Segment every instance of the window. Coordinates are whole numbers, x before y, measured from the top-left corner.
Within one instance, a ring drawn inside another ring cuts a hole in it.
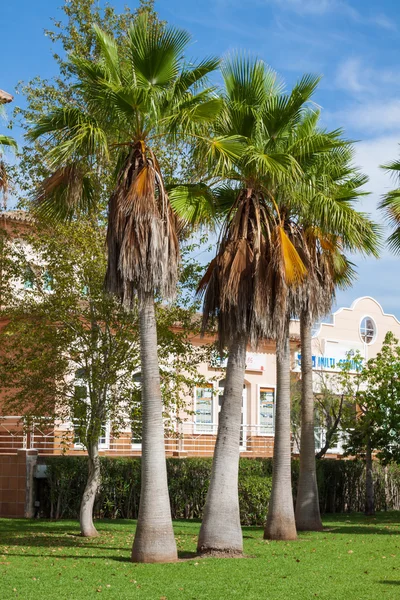
[[[72,418],[72,424],[74,432],[74,446],[78,448],[86,447],[85,440],[89,417],[89,413],[88,388],[85,382],[86,374],[86,369],[79,369],[75,372],[76,384],[74,387],[74,402]],[[109,424],[106,423],[102,423],[100,429],[100,433],[98,441],[100,449],[109,448],[110,431]]]
[[[47,271],[45,271],[43,275],[43,284],[44,290],[48,291],[52,291],[53,289],[53,276]]]
[[[196,432],[213,432],[213,414],[214,396],[212,383],[202,388],[196,388],[195,393],[195,401],[196,403],[195,412]]]
[[[371,344],[375,340],[376,334],[376,327],[375,323],[372,318],[367,316],[362,319],[360,326],[360,335],[362,340],[367,344]]]
[[[260,434],[266,435],[270,435],[274,433],[274,390],[271,388],[267,388],[261,387],[259,395],[259,416]]]
[[[132,447],[139,449],[141,448],[142,440],[142,396],[141,392],[142,378],[141,372],[137,372],[132,377],[134,388],[132,391],[132,399],[131,422],[131,443]]]
[[[31,267],[27,267],[25,271],[24,282],[24,288],[30,290],[34,289],[35,285],[35,275]]]

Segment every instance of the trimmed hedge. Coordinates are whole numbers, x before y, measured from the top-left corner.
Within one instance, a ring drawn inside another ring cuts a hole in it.
[[[96,517],[113,518],[137,518],[140,493],[140,458],[115,458],[101,457],[102,482],[95,505]],[[62,456],[42,459],[47,465],[48,477],[40,494],[42,515],[54,518],[78,518],[79,506],[87,475],[87,459],[83,457]],[[324,459],[317,462],[318,485],[322,513],[363,511],[365,499],[365,483],[364,464],[359,461],[345,461]],[[167,465],[172,517],[176,519],[201,519],[211,472],[212,458],[167,458]],[[272,484],[272,459],[260,459],[240,458],[239,491],[241,520],[243,525],[262,525],[265,521]],[[400,468],[395,464],[385,468],[377,463],[374,467],[376,510],[400,509]],[[296,458],[292,463],[293,493],[296,497],[299,464]]]

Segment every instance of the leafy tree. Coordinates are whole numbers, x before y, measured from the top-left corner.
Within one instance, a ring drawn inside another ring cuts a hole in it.
[[[2,297],[2,314],[9,323],[1,332],[0,378],[5,412],[24,416],[26,427],[41,425],[52,432],[56,423],[74,423],[76,436],[89,455],[89,475],[82,499],[80,520],[82,536],[97,535],[92,519],[93,505],[101,480],[99,456],[99,439],[104,433],[104,425],[108,422],[114,438],[132,425],[134,437],[142,437],[141,421],[142,405],[140,380],[141,368],[139,346],[137,306],[126,312],[118,300],[104,292],[104,279],[107,260],[104,252],[105,230],[89,221],[64,225],[35,224],[33,233],[24,235],[20,242],[9,238],[4,240],[2,258],[5,293]],[[186,408],[184,399],[201,380],[197,370],[199,362],[206,360],[207,349],[197,349],[190,344],[189,337],[198,327],[195,320],[196,302],[180,302],[188,293],[196,265],[188,265],[185,258],[184,275],[181,279],[179,298],[173,306],[157,306],[158,339],[164,424],[167,435],[173,435],[182,407]],[[66,449],[73,440],[68,430],[63,439]]]
[[[356,418],[349,419],[344,423],[348,438],[345,445],[346,455],[363,457],[366,465],[366,499],[365,514],[370,515],[375,513],[374,502],[374,488],[372,472],[373,453],[377,452],[377,457],[385,463],[393,461],[399,462],[400,458],[399,432],[400,428],[400,383],[399,379],[400,367],[400,343],[391,332],[387,332],[381,349],[377,356],[367,361],[353,383],[347,387],[349,394],[356,406],[357,412]]]
[[[323,445],[316,451],[315,456],[317,460],[324,457],[328,450],[335,446],[339,441],[341,420],[347,405],[344,394],[340,392],[338,380],[339,375],[335,373],[314,372],[314,385],[313,414],[314,418],[313,423],[313,428],[319,431],[323,429]],[[302,380],[292,378],[291,387],[291,428],[295,445],[301,452],[302,391]]]
[[[116,435],[129,418],[133,400],[132,391],[132,374],[139,369],[140,362],[137,329],[137,312],[126,313],[117,301],[103,293],[103,282],[106,265],[104,253],[104,232],[98,227],[82,222],[69,226],[48,227],[36,225],[36,233],[24,236],[21,242],[8,239],[4,253],[8,258],[5,274],[9,286],[7,301],[2,313],[10,321],[1,332],[0,380],[4,397],[4,409],[10,414],[24,415],[27,427],[34,423],[51,428],[58,418],[62,422],[75,421],[78,436],[89,455],[89,475],[82,499],[80,521],[82,536],[98,535],[92,520],[93,503],[100,483],[99,440],[104,424],[109,420]],[[70,433],[66,435],[65,443],[71,443]]]

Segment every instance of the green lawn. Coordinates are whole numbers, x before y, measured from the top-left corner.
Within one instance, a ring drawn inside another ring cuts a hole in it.
[[[376,600],[381,598],[400,599],[400,513],[392,512],[368,519],[361,515],[349,516],[331,516],[324,519],[325,532],[317,534],[301,534],[296,542],[263,542],[261,529],[248,527],[244,531],[246,559],[198,559],[194,554],[199,523],[175,522],[175,529],[178,546],[182,560],[177,564],[155,565],[137,565],[129,562],[130,550],[135,523],[131,521],[102,521],[97,523],[102,536],[94,540],[79,538],[76,523],[70,521],[50,522],[0,519],[0,599],[47,600],[77,600],[104,597],[117,600],[134,599],[168,600],[273,599]]]

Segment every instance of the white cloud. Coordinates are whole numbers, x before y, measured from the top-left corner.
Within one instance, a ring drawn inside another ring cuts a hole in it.
[[[395,31],[397,30],[397,26],[395,22],[387,17],[386,15],[382,14],[380,14],[371,19],[377,25],[385,29]]]
[[[369,205],[369,209],[373,209],[372,202],[376,204],[380,196],[389,190],[394,187],[394,181],[379,165],[388,163],[396,159],[399,155],[399,150],[400,134],[398,135],[391,135],[373,138],[360,142],[355,145],[356,151],[355,161],[370,178],[367,188],[371,193]]]
[[[257,5],[273,4],[286,11],[293,11],[299,14],[304,14],[320,16],[332,13],[337,13],[349,18],[358,23],[366,25],[374,25],[389,30],[397,30],[396,24],[383,13],[372,16],[367,16],[356,9],[349,3],[344,0],[247,0]],[[221,4],[238,4],[239,0],[216,0]]]
[[[267,0],[267,2],[276,4],[281,8],[293,10],[299,13],[305,13],[321,15],[336,9],[339,6],[343,5],[343,3],[332,0]]]
[[[364,78],[361,73],[361,59],[351,58],[340,64],[337,71],[336,79],[336,83],[338,87],[346,89],[352,92],[362,92],[365,88]]]
[[[382,93],[382,86],[400,86],[400,75],[397,69],[395,70],[387,68],[375,68],[367,64],[359,58],[351,57],[343,61],[338,67],[335,80],[337,87],[344,89],[355,94],[363,94],[367,93],[371,94]]]
[[[327,112],[326,116],[329,117],[329,120],[362,133],[363,137],[369,134],[387,134],[394,131],[399,132],[398,138],[400,142],[400,99],[392,99],[387,101],[382,101],[360,102],[351,104],[349,108],[332,113]]]

